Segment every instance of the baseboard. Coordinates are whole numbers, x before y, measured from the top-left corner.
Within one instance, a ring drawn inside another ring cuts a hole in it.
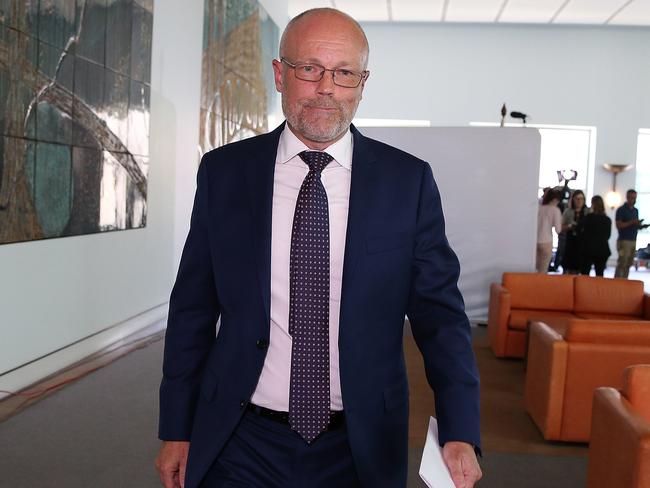
[[[137,315],[69,345],[43,357],[39,358],[0,376],[0,390],[12,392],[18,392],[53,375],[99,352],[119,346],[120,343],[133,341],[156,333],[164,329],[169,304],[163,303]],[[0,400],[9,395],[6,393],[0,393]]]

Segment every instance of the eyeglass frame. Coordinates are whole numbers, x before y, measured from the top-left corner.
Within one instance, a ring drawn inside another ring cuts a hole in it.
[[[296,78],[302,81],[313,82],[317,83],[321,81],[326,71],[332,72],[332,79],[334,84],[343,88],[358,88],[360,84],[366,80],[369,74],[369,70],[365,70],[360,73],[350,69],[338,68],[329,69],[317,63],[310,63],[304,62],[292,63],[283,57],[280,57],[280,62],[285,64],[294,70],[294,74]],[[311,80],[300,78],[296,73],[296,68],[299,66],[304,66],[307,65],[322,68],[321,76],[316,80]],[[359,77],[358,83],[354,86],[349,86],[341,85],[336,82],[336,71],[347,71]]]

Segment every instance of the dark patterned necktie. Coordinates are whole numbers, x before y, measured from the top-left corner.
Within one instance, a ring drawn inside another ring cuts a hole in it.
[[[313,151],[303,151],[298,155],[309,165],[309,171],[300,188],[296,204],[291,239],[290,262],[290,291],[289,332],[292,337],[291,379],[290,384],[289,416],[290,426],[310,444],[328,426],[330,413],[329,322],[330,275],[329,240],[329,220],[327,195],[321,180],[321,172],[333,158],[328,153]]]

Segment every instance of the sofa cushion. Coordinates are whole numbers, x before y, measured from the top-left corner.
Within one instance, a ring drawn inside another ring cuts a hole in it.
[[[537,310],[525,309],[527,310],[512,309],[510,314],[509,327],[510,329],[521,330],[526,330],[528,321],[539,321],[544,322],[553,327],[561,322],[565,323],[569,320],[577,317],[569,312],[552,311],[546,310]]]
[[[503,285],[510,293],[512,308],[521,309],[547,310],[570,311],[574,309],[574,277],[570,275],[550,275],[535,273],[517,273],[505,272],[503,276]]]
[[[650,364],[644,364],[627,367],[624,373],[624,379],[623,394],[637,411],[650,423]]]
[[[574,342],[615,345],[627,345],[645,347],[650,347],[650,321],[629,321],[597,320],[599,319],[586,320],[574,319],[569,321],[564,336],[565,340],[569,342]]]
[[[634,315],[626,315],[606,313],[580,312],[579,313],[575,313],[575,317],[583,319],[590,319],[613,320],[634,320],[638,321],[643,319],[638,316]]]
[[[642,281],[622,279],[612,279],[599,277],[577,276],[575,280],[575,304],[574,309],[575,313],[586,312],[642,316],[643,308],[644,287]]]

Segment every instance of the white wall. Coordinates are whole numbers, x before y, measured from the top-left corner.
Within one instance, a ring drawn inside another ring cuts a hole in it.
[[[278,27],[279,25],[280,33],[282,33],[289,19],[288,12],[288,0],[258,0],[259,2],[271,17]]]
[[[188,229],[194,191],[198,157],[199,115],[204,1],[200,0],[173,2],[161,0],[155,2],[152,65],[152,131],[151,140],[152,160],[163,161],[172,169],[165,197],[172,202],[172,211],[166,217],[173,230],[173,260],[168,263],[175,273]]]
[[[518,110],[530,114],[529,123],[597,126],[596,168],[593,193],[603,195],[611,189],[611,174],[601,168],[604,162],[635,163],[638,128],[650,126],[650,28],[615,28],[560,26],[437,24],[407,24],[365,23],[371,48],[369,69],[371,73],[357,117],[431,119],[433,126],[466,125],[471,121],[499,121],[501,104],[506,102],[509,110]],[[619,174],[617,188],[624,190],[635,185],[635,171]]]

